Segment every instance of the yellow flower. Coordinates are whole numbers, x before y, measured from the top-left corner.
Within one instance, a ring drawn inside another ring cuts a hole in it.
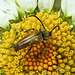
[[[15,24],[16,25],[12,24],[13,25],[10,31],[9,32],[5,31],[5,33],[3,35],[3,42],[4,43],[0,44],[0,54],[1,52],[0,60],[1,58],[0,63],[0,67],[3,67],[2,72],[5,74],[9,74],[13,75],[13,74],[18,75],[20,75],[18,74],[23,75],[27,74],[34,75],[36,74],[36,70],[37,70],[39,75],[49,74],[50,75],[52,72],[55,75],[57,75],[57,70],[60,74],[70,74],[70,73],[66,71],[72,71],[73,73],[74,69],[74,68],[70,67],[74,65],[74,53],[75,55],[74,47],[72,48],[70,47],[74,46],[74,37],[71,33],[70,30],[69,26],[70,27],[67,22],[62,22],[62,19],[60,18],[58,18],[57,14],[39,13],[37,15],[43,23],[45,27],[48,30],[46,31],[50,31],[57,25],[59,25],[60,29],[56,28],[53,30],[52,34],[49,38],[49,41],[44,41],[45,45],[46,43],[47,49],[47,51],[46,49],[48,55],[45,55],[44,46],[42,43],[43,42],[36,44],[34,44],[30,52],[25,58],[20,61],[22,62],[19,62],[19,58],[20,60],[26,53],[29,49],[29,47],[28,47],[24,49],[22,49],[16,52],[15,50],[14,52],[14,47],[10,48],[9,47],[13,44],[15,43],[15,44],[21,39],[28,34],[32,32],[32,30],[28,32],[24,32],[28,29],[33,27],[34,28],[36,29],[34,30],[39,30],[40,28],[41,23],[40,25],[40,23],[36,18],[32,17],[28,17],[23,19],[24,20],[20,22]],[[41,29],[42,31],[43,29],[43,28],[41,25]],[[58,70],[60,66],[60,70],[58,71]],[[56,69],[56,71],[52,71],[55,69]],[[43,69],[47,69],[48,70],[43,70]],[[5,49],[5,48],[9,48],[9,49]],[[58,66],[55,65],[58,64]],[[7,71],[9,72],[4,72]],[[42,50],[42,54],[41,52]],[[30,71],[31,70],[33,71]]]

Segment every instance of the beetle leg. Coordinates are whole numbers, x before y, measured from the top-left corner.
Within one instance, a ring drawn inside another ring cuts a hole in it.
[[[25,55],[20,59],[19,60],[19,64],[20,66],[20,61],[24,58],[25,58],[28,53],[29,55],[30,49],[31,51],[32,46],[31,46]]]
[[[47,56],[47,51],[46,53],[47,48],[46,44],[42,41],[43,44],[45,48],[45,52]]]
[[[31,28],[25,31],[26,32],[27,32],[31,30],[36,30],[33,28]]]

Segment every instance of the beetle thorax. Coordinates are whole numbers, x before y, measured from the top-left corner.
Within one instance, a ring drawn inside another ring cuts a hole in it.
[[[40,31],[41,34],[43,38],[43,40],[46,40],[48,37],[49,36],[49,32],[44,30],[45,31]]]

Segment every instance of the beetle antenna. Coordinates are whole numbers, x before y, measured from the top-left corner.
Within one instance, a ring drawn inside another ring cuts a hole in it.
[[[50,33],[49,31],[49,36],[53,35],[52,34],[52,32],[57,26],[59,30],[59,26],[58,25],[54,27],[51,31]]]
[[[34,15],[30,15],[29,17],[33,17],[32,16],[38,19],[41,23],[44,29],[46,30],[43,23],[42,22],[38,17]]]

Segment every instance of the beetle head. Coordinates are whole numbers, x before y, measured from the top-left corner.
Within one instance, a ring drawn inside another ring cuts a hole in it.
[[[13,47],[15,51],[18,51],[18,46],[15,44],[14,44],[9,48],[12,48]]]
[[[18,47],[15,43],[13,47],[15,51],[18,51]]]

